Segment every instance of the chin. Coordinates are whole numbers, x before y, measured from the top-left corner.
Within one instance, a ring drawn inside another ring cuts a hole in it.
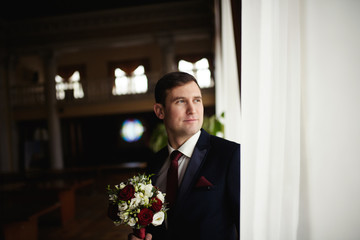
[[[189,129],[187,132],[188,135],[191,136],[198,132],[200,129],[201,128],[191,128],[193,129]]]

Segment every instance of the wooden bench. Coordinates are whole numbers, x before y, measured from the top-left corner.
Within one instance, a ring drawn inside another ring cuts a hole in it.
[[[127,163],[122,165],[82,168],[77,168],[62,170],[57,170],[35,171],[22,173],[0,174],[0,190],[1,206],[7,205],[7,207],[1,207],[0,220],[1,218],[2,231],[0,239],[11,240],[30,239],[28,240],[38,239],[38,232],[39,218],[55,211],[59,212],[61,224],[64,226],[70,223],[75,218],[76,208],[76,191],[81,188],[88,186],[94,183],[96,179],[100,178],[104,175],[127,172],[130,174],[141,170],[145,167],[144,163]],[[6,199],[11,199],[6,204]]]
[[[94,179],[86,179],[88,180],[75,181],[67,180],[39,181],[36,185],[34,181],[31,184],[11,189],[2,188],[0,193],[1,195],[1,219],[3,235],[5,240],[26,239],[37,239],[38,235],[38,218],[50,212],[60,209],[61,224],[64,226],[72,221],[75,216],[75,194],[77,189],[93,183]]]
[[[0,216],[2,228],[3,236],[5,240],[28,239],[38,239],[38,218],[48,213],[61,208],[61,204],[58,200],[57,196],[52,195],[40,196],[35,193],[35,195],[29,195],[29,192],[9,191],[2,191],[1,194],[1,216]]]

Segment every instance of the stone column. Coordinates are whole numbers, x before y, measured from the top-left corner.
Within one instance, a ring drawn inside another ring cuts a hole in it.
[[[12,153],[12,134],[11,130],[12,128],[10,112],[11,114],[11,108],[9,98],[10,94],[8,80],[8,74],[9,59],[1,56],[0,63],[0,134],[0,172],[11,172],[15,170],[14,167]]]
[[[56,57],[54,52],[48,52],[43,55],[44,68],[45,84],[45,97],[46,101],[47,117],[49,136],[49,143],[50,163],[52,169],[63,169],[63,159],[61,129],[60,120],[58,114],[56,95],[56,87],[55,83],[56,69]]]
[[[174,45],[173,36],[170,34],[162,34],[157,36],[159,46],[160,46],[162,53],[162,75],[169,72],[176,71],[177,69],[176,63],[175,60],[175,49]]]

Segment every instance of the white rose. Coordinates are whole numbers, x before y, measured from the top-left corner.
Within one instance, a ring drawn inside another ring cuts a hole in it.
[[[128,225],[132,227],[135,226],[136,222],[135,218],[130,218],[128,222]]]
[[[135,197],[131,199],[129,206],[130,209],[135,209],[140,204],[141,200],[141,198],[135,194]]]
[[[164,203],[165,198],[163,193],[159,191],[156,197]]]
[[[164,220],[165,215],[163,211],[158,211],[160,212],[155,213],[153,216],[152,224],[155,226],[157,226],[161,225]]]
[[[139,182],[138,187],[140,190],[140,191],[144,191],[145,187],[146,186],[142,183],[140,183]]]
[[[152,184],[148,184],[146,185],[144,191],[145,189],[145,196],[149,197],[150,198],[151,198],[153,194],[152,191],[153,187]]]
[[[129,215],[129,213],[127,212],[122,212],[118,214],[121,220],[122,219],[124,221],[126,221],[128,219]]]
[[[122,182],[119,186],[119,189],[123,189],[126,185],[123,183]]]
[[[141,200],[144,196],[145,195],[141,192],[137,192],[134,194],[134,198],[137,198],[140,202]]]
[[[121,211],[123,211],[129,208],[128,207],[128,206],[126,202],[124,202],[118,205],[118,209]]]
[[[145,205],[149,204],[149,198],[146,196],[144,196],[141,201],[142,206],[143,205]]]

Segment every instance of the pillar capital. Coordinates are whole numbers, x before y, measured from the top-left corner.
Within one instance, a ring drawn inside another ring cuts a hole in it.
[[[157,38],[157,42],[161,49],[162,55],[162,70],[163,74],[174,71],[177,69],[175,61],[175,51],[174,38],[172,34],[168,33],[162,33],[157,35],[156,40]]]

